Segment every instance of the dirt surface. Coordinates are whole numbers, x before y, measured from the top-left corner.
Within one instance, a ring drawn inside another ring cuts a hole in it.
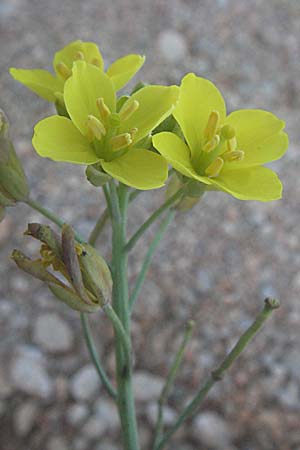
[[[12,123],[12,134],[29,178],[33,197],[54,210],[87,236],[104,204],[103,197],[85,181],[83,168],[41,159],[31,150],[32,127],[39,119],[52,112],[51,107],[9,77],[8,67],[50,68],[53,53],[73,39],[96,41],[100,46],[107,64],[126,53],[139,52],[148,56],[140,75],[144,81],[158,83],[178,83],[186,72],[193,71],[214,81],[224,94],[229,110],[256,107],[270,110],[286,121],[291,143],[288,154],[273,166],[279,173],[284,185],[283,200],[267,204],[239,201],[220,193],[209,193],[193,211],[177,216],[155,257],[133,317],[133,331],[138,386],[136,395],[143,450],[150,448],[154,403],[187,320],[193,317],[198,323],[166,412],[167,425],[245,329],[260,309],[264,296],[277,296],[283,304],[250,347],[211,394],[199,412],[175,438],[169,448],[180,450],[212,449],[233,450],[300,450],[300,303],[299,178],[300,32],[300,2],[296,0],[118,0],[108,2],[103,0],[51,0],[0,0],[0,105],[7,113]],[[81,335],[78,316],[56,301],[41,285],[18,271],[7,258],[14,246],[33,254],[38,247],[22,234],[28,221],[43,221],[38,214],[23,206],[11,210],[0,226],[0,359],[0,447],[7,450],[120,450],[119,430],[113,405],[95,379]],[[114,373],[111,329],[100,313],[91,319],[100,353],[110,374]],[[141,195],[130,209],[130,231],[137,227],[163,199],[162,191]],[[133,282],[152,234],[152,229],[131,256],[130,276]],[[109,255],[106,230],[99,246],[103,254]]]

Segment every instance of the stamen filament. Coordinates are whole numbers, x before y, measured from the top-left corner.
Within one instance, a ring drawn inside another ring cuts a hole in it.
[[[113,151],[117,151],[121,149],[126,147],[132,143],[132,139],[130,134],[129,133],[125,133],[123,134],[122,134],[112,137],[110,141],[111,147]]]
[[[105,120],[111,113],[110,109],[108,107],[105,103],[103,98],[98,98],[96,101],[98,109],[100,113],[102,119]]]

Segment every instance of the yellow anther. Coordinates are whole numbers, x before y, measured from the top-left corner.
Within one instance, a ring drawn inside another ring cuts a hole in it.
[[[102,64],[100,59],[96,58],[94,58],[91,60],[91,64],[92,64],[100,68],[102,68]]]
[[[110,141],[111,147],[113,151],[117,151],[121,149],[126,147],[132,143],[132,139],[130,134],[129,133],[125,133],[123,134],[122,134],[112,137]]]
[[[101,121],[99,119],[92,115],[88,115],[87,124],[88,134],[88,138],[95,138],[99,140],[104,136],[105,136],[106,132],[105,128]]]
[[[227,141],[227,150],[230,152],[235,151],[237,147],[237,142],[236,137],[234,137],[228,140]]]
[[[203,147],[203,151],[208,153],[215,149],[219,144],[220,142],[220,137],[217,135],[215,135],[212,139],[207,142]]]
[[[135,127],[130,130],[131,139],[134,140],[134,138],[137,132],[138,132],[138,128]]]
[[[222,158],[226,161],[231,162],[235,161],[239,161],[243,160],[244,156],[244,152],[240,150],[237,150],[233,151],[227,152],[222,155]]]
[[[98,98],[96,101],[97,106],[100,113],[101,118],[104,120],[111,114],[110,110],[106,104],[105,103],[103,98]]]
[[[74,56],[74,60],[85,60],[85,57],[83,53],[84,52],[78,51],[76,52],[75,52]]]
[[[72,75],[72,71],[62,62],[60,62],[56,65],[56,69],[59,74],[62,78],[66,80]]]
[[[206,127],[204,131],[204,136],[207,140],[211,140],[216,134],[219,124],[220,119],[220,115],[218,111],[212,111],[210,114]]]
[[[139,102],[136,100],[131,101],[129,100],[124,104],[119,113],[120,117],[122,121],[125,121],[130,118],[135,111],[139,108]]]
[[[235,137],[236,133],[235,134],[235,129],[230,125],[224,125],[221,129],[221,134],[224,139],[229,140]]]
[[[224,164],[224,160],[222,158],[218,157],[206,168],[205,172],[207,176],[211,177],[215,177],[219,175],[222,169]]]

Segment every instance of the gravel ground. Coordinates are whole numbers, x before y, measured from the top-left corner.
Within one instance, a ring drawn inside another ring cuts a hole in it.
[[[255,316],[265,296],[275,296],[281,299],[282,307],[222,382],[218,384],[194,419],[178,434],[170,447],[178,450],[209,449],[236,450],[300,450],[300,378],[299,227],[300,161],[298,157],[300,86],[300,4],[298,0],[119,0],[113,2],[68,0],[0,0],[0,77],[1,107],[6,110],[12,122],[12,134],[30,180],[33,196],[76,226],[80,233],[87,235],[99,213],[103,200],[94,189],[85,182],[83,168],[39,159],[30,146],[33,124],[51,111],[51,107],[11,79],[6,70],[10,67],[49,67],[53,52],[75,38],[99,42],[107,63],[126,53],[138,51],[147,55],[147,61],[141,72],[143,79],[149,82],[178,83],[185,72],[194,71],[213,80],[224,93],[229,109],[256,107],[271,110],[286,121],[291,143],[288,154],[273,166],[279,171],[285,188],[283,200],[268,204],[239,201],[220,193],[208,194],[193,211],[177,217],[156,255],[133,319],[133,335],[136,352],[136,395],[143,450],[149,448],[156,399],[184,326],[191,316],[198,322],[180,375],[166,411],[166,425],[170,424],[182,406]],[[32,254],[38,247],[22,236],[27,221],[42,220],[36,213],[21,206],[12,210],[0,227],[0,336],[0,447],[9,450],[120,450],[118,422],[115,409],[101,387],[91,367],[81,337],[78,316],[56,302],[41,286],[18,271],[7,258],[13,247],[19,247]],[[110,374],[114,370],[111,329],[104,318],[96,315],[91,319],[101,354]],[[155,195],[147,194],[137,199],[130,213],[130,230],[164,199],[162,190]],[[131,259],[130,276],[134,279],[151,236],[150,231],[144,241],[138,245]],[[105,232],[100,248],[106,254],[108,233]]]

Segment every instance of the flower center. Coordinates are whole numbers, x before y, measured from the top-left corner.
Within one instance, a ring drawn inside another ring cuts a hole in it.
[[[62,61],[60,61],[56,66],[56,70],[59,74],[65,81],[72,75],[72,71],[70,67],[69,67]],[[72,67],[73,62],[79,60],[86,60],[86,59],[83,52],[81,51],[76,51],[73,56],[73,58],[71,66]],[[100,68],[101,68],[101,61],[97,58],[93,58],[92,60],[88,61],[87,62]]]
[[[136,100],[128,100],[122,107],[118,113],[112,113],[109,108],[105,103],[103,98],[98,98],[96,102],[100,118],[93,115],[88,115],[86,123],[87,131],[86,135],[89,141],[93,146],[97,155],[98,156],[106,161],[110,161],[124,154],[132,143],[135,135],[138,130],[134,128],[125,133],[118,133],[120,127],[122,123],[126,122],[139,107],[139,102]]]
[[[236,131],[231,125],[220,125],[220,116],[219,112],[214,110],[210,114],[205,128],[203,134],[202,146],[200,150],[192,159],[192,163],[196,172],[203,176],[217,177],[221,172],[225,164],[243,160],[244,152],[237,149]]]

